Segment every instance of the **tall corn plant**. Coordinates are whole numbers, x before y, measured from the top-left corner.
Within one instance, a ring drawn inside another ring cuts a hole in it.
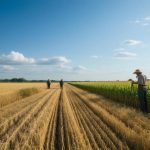
[[[94,93],[102,95],[110,99],[115,101],[135,108],[139,108],[139,103],[137,93],[137,87],[136,85],[132,86],[131,87],[130,82],[73,82],[69,84],[71,84],[75,86],[89,91]],[[150,110],[150,87],[148,87],[148,95],[147,93],[148,102],[149,112]]]

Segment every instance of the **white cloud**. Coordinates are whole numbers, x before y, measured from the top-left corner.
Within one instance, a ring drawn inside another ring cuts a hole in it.
[[[70,63],[70,60],[63,56],[56,56],[58,57],[47,58],[43,58],[37,61],[37,64],[42,65],[53,65],[62,67],[62,68]]]
[[[87,68],[81,65],[77,66],[72,69],[75,71],[86,71],[87,69]]]
[[[142,23],[143,26],[148,26],[150,24],[148,23]]]
[[[53,72],[71,73],[75,74],[79,73],[83,73],[88,70],[87,69],[87,68],[81,65],[76,66],[72,66],[71,62],[72,61],[64,56],[58,56],[47,58],[40,58],[34,59],[36,58],[31,58],[25,57],[22,53],[14,51],[13,51],[8,54],[4,54],[0,56],[0,68],[5,75],[5,72],[17,70],[21,70],[21,75],[23,71],[27,72],[29,74],[34,70],[35,73],[40,71],[41,69],[41,72],[43,68],[48,71]],[[16,65],[18,65],[16,70]]]
[[[15,51],[11,51],[10,54],[6,55],[5,54],[1,56],[0,57],[0,63],[3,64],[8,64],[6,65],[15,64],[34,64],[35,62],[36,61],[32,58],[28,58],[26,57],[21,53]]]
[[[132,53],[127,51],[121,51],[116,53],[115,52],[115,56],[114,54],[115,58],[123,59],[127,59],[134,58],[137,56],[136,53]]]
[[[120,48],[113,50],[116,52],[123,51],[127,50],[124,48]]]
[[[43,58],[37,59],[25,57],[22,53],[14,51],[11,51],[10,53],[6,55],[6,54],[1,55],[0,58],[0,64],[3,65],[28,65],[26,64],[31,65],[52,65],[57,66],[62,68],[66,66],[66,65],[70,63],[70,60],[63,56],[59,56],[48,58]]]
[[[135,23],[137,23],[137,24],[141,22],[140,20],[136,20]]]
[[[147,16],[143,18],[144,20],[149,21],[150,21],[150,16]]]
[[[6,56],[8,59],[13,61],[25,63],[34,63],[34,59],[32,58],[28,58],[23,55],[24,54],[17,52],[13,51],[8,55]]]
[[[16,70],[13,66],[7,65],[3,65],[2,68],[4,71],[12,71]]]
[[[146,16],[146,17],[141,18],[134,21],[135,24],[138,24],[142,26],[146,26],[150,25],[150,16]]]
[[[100,57],[96,55],[92,55],[91,58],[96,59],[98,59]]]
[[[142,43],[142,41],[136,40],[131,40],[133,39],[124,41],[124,44],[132,46],[138,45]]]

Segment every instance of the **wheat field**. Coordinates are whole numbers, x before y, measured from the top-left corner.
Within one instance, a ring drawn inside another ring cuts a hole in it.
[[[3,150],[63,150],[61,149],[70,150],[108,150],[150,150],[150,119],[148,116],[144,116],[143,114],[132,108],[121,106],[121,105],[109,100],[108,102],[104,97],[94,94],[90,93],[68,84],[65,84],[63,91],[60,89],[58,84],[53,84],[51,89],[44,89],[38,93],[18,101],[13,102],[1,108],[0,109],[0,149]],[[41,85],[40,87],[44,88],[45,85]]]
[[[31,83],[0,83],[0,87],[1,91],[0,89],[0,95],[7,95],[11,93],[15,92],[21,89],[28,88],[37,87],[35,88],[44,89],[46,88],[46,83],[40,83],[42,82],[37,83],[33,83],[29,82]]]
[[[39,91],[45,90],[46,88],[46,84],[44,83],[0,83],[0,108],[7,105],[11,103],[19,100],[22,99],[22,98],[18,92],[21,90],[26,89],[36,88]]]

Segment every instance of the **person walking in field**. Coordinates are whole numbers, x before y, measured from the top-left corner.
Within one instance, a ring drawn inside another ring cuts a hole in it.
[[[50,89],[51,82],[48,78],[47,84],[47,88]]]
[[[60,81],[60,88],[63,89],[64,82],[62,78]]]
[[[136,70],[132,73],[137,75],[137,81],[133,81],[132,79],[132,86],[134,84],[138,84],[138,97],[140,106],[140,110],[145,113],[149,112],[148,111],[147,106],[147,101],[146,94],[147,96],[146,81],[147,79],[145,75],[143,75],[141,71],[138,69]]]

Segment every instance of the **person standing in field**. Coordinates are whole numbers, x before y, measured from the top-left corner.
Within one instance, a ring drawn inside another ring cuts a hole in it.
[[[133,81],[132,79],[132,84],[138,84],[138,97],[140,106],[140,110],[145,113],[149,112],[148,111],[147,106],[147,101],[146,94],[147,96],[146,81],[147,79],[145,75],[143,75],[141,71],[138,69],[136,70],[132,73],[137,75],[137,81]]]
[[[51,82],[48,78],[47,84],[47,88],[50,89]]]
[[[64,82],[62,78],[60,81],[60,88],[63,89]]]

